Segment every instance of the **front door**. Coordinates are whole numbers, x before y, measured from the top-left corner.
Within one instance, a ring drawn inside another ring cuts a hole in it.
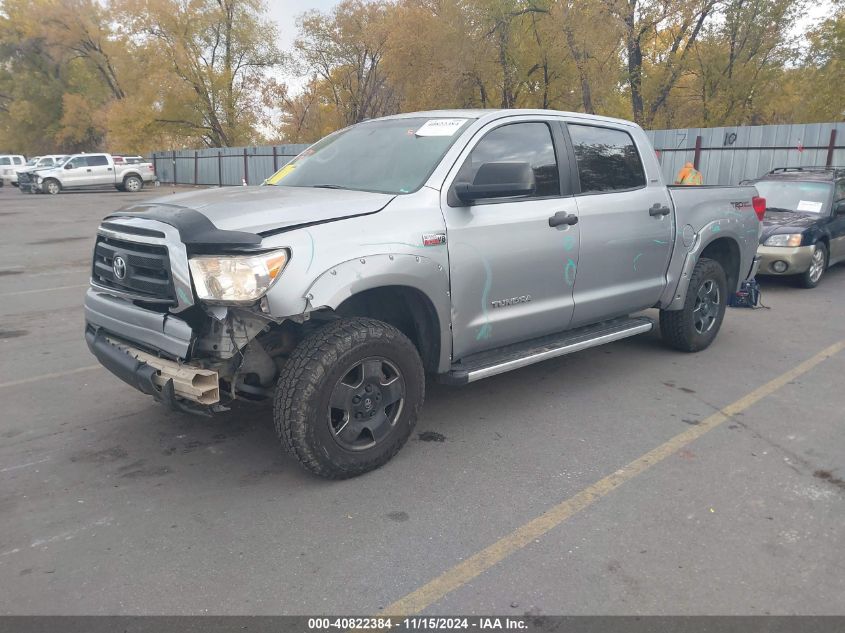
[[[571,194],[567,155],[558,124],[553,120],[530,120],[522,117],[508,123],[496,122],[477,136],[463,152],[444,189],[443,207],[448,233],[448,247],[450,263],[453,334],[453,360],[458,360],[470,354],[566,329],[571,321],[573,308],[572,291],[578,264],[579,224],[549,222],[552,217],[577,219],[577,207]],[[534,173],[537,188],[534,194],[516,198],[480,200],[470,206],[458,200],[453,192],[455,182],[471,182],[482,163],[528,162]]]
[[[841,205],[845,205],[845,179],[835,182],[834,199],[831,220],[829,224],[830,238],[830,251],[829,258],[831,263],[833,263],[845,260],[845,212],[836,214],[837,207]]]
[[[655,305],[665,288],[667,270],[674,239],[673,216],[668,191],[659,181],[648,182],[635,142],[626,130],[611,126],[574,124],[570,122],[567,126],[576,158],[580,187],[577,199],[581,244],[578,274],[574,289],[575,308],[572,323],[574,327],[628,314]]]
[[[77,156],[64,165],[64,172],[62,178],[63,187],[67,188],[88,186],[92,182],[91,169],[88,165],[87,156]]]

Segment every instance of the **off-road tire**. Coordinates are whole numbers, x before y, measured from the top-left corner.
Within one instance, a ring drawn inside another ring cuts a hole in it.
[[[134,193],[140,192],[143,188],[144,183],[142,179],[138,176],[134,175],[129,175],[124,178],[122,186],[122,191]]]
[[[58,195],[61,191],[61,184],[56,180],[51,178],[46,180],[42,184],[42,191],[48,194],[53,195]],[[53,184],[56,187],[52,187]]]
[[[401,331],[388,324],[371,318],[348,318],[331,322],[302,340],[287,360],[280,374],[274,397],[274,421],[278,435],[283,445],[306,469],[319,476],[332,479],[343,479],[360,475],[384,465],[399,451],[411,435],[424,399],[425,377],[421,359],[413,343]],[[329,421],[330,411],[329,400],[337,384],[356,363],[371,357],[385,358],[399,370],[404,381],[404,400],[394,426],[382,440],[369,448],[355,451],[347,450],[334,438]]]
[[[797,281],[799,286],[806,289],[811,289],[817,287],[823,278],[828,265],[829,256],[827,247],[824,242],[818,242],[814,245],[813,258],[817,257],[817,253],[821,253],[822,261],[821,268],[814,280],[814,270],[812,261],[809,269],[804,273],[797,276]]]
[[[721,326],[726,309],[728,296],[726,276],[723,268],[717,261],[702,257],[694,267],[682,310],[660,310],[660,325],[661,335],[665,343],[678,350],[686,352],[696,352],[707,348],[715,338]],[[712,325],[709,329],[701,333],[696,330],[694,313],[699,291],[710,280],[717,285],[719,293],[718,312]]]

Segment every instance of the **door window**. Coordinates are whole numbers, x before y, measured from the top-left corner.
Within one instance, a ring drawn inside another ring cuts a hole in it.
[[[88,164],[88,157],[76,157],[69,161],[70,164],[73,169],[82,167],[86,167]]]
[[[11,165],[11,159],[7,157],[2,157],[4,158],[0,158],[0,165],[6,166]]]
[[[489,132],[473,149],[462,166],[456,178],[456,182],[472,182],[480,166],[485,163],[508,162],[526,162],[530,164],[536,181],[536,192],[532,195],[519,198],[538,198],[560,195],[560,182],[558,166],[550,129],[544,122],[506,124]]]
[[[87,162],[88,166],[104,166],[108,165],[108,161],[105,155],[92,155],[87,157]]]
[[[585,125],[568,124],[568,129],[573,143],[582,193],[607,192],[627,190],[644,187],[646,183],[643,166],[639,154],[631,136],[625,131]]]

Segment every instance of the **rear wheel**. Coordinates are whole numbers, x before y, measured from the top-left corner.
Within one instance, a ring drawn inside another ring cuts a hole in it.
[[[46,179],[42,184],[42,190],[51,195],[56,195],[60,193],[61,189],[61,185],[57,180],[53,179]]]
[[[815,288],[821,280],[827,267],[828,255],[826,246],[822,241],[814,245],[809,269],[804,273],[798,277],[799,285],[805,288]]]
[[[332,322],[301,341],[282,369],[275,395],[274,417],[277,432],[284,446],[312,473],[326,478],[341,479],[356,476],[382,466],[400,450],[411,434],[424,398],[424,372],[421,360],[413,343],[396,328],[380,321],[366,318],[350,318]]]
[[[715,338],[720,328],[726,308],[727,292],[726,276],[722,267],[717,261],[701,257],[693,270],[682,310],[670,311],[664,310],[660,311],[660,325],[662,338],[667,344],[681,351],[694,352],[707,348]]]
[[[143,182],[139,176],[133,175],[129,175],[124,179],[123,184],[123,190],[129,192],[137,192],[141,190],[143,186]]]

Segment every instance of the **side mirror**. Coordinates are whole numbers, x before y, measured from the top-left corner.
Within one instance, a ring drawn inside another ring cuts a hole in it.
[[[838,201],[834,203],[833,212],[834,215],[845,215],[845,199]]]
[[[64,169],[67,170],[73,169],[74,167],[74,165],[72,163],[68,163],[64,165]]]
[[[498,163],[485,163],[481,165],[476,174],[472,183],[459,182],[455,184],[455,193],[460,200],[468,204],[480,199],[514,197],[532,195],[536,190],[536,183],[533,171],[529,163],[525,162],[500,162]]]

